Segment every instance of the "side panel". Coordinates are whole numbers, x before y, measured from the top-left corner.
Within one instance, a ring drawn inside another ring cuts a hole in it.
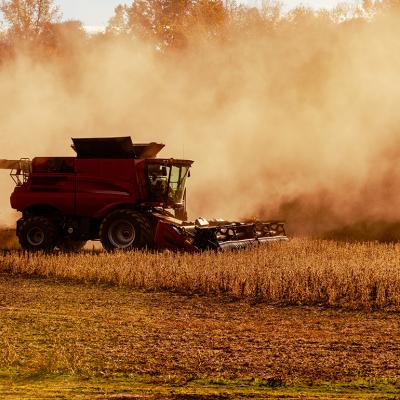
[[[11,203],[12,207],[20,211],[36,206],[46,206],[54,208],[58,210],[65,215],[73,215],[75,212],[75,185],[74,158],[62,157],[43,157],[32,160],[32,171],[27,182],[20,187],[16,187],[11,197]]]
[[[138,161],[131,159],[77,159],[76,162],[76,212],[78,216],[97,217],[102,217],[106,210],[121,204],[136,204],[140,199],[140,193],[138,193],[138,188],[135,165]]]
[[[155,234],[155,243],[158,249],[182,250],[193,251],[197,250],[187,236],[181,232],[179,226],[166,222],[168,221],[159,220],[156,227]]]

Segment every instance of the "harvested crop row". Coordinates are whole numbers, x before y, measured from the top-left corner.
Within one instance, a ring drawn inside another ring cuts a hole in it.
[[[186,293],[197,293],[209,295],[225,295],[283,304],[315,304],[356,309],[386,309],[400,307],[400,244],[358,243],[343,243],[331,241],[296,239],[288,243],[278,243],[237,252],[190,254],[133,252],[108,254],[104,253],[92,254],[84,253],[72,255],[65,254],[53,255],[32,255],[20,253],[5,254],[2,258],[0,271],[20,274],[67,279],[81,282],[102,283],[148,290],[168,290]]]

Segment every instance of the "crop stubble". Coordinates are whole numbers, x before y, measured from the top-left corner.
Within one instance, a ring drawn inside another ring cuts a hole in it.
[[[326,381],[388,380],[397,386],[400,378],[399,275],[400,244],[344,243],[329,241],[295,239],[287,242],[237,252],[192,254],[130,252],[126,253],[83,252],[78,254],[33,255],[16,252],[4,252],[0,264],[0,371],[14,371],[18,374],[70,374],[111,377],[115,374],[135,374],[148,376],[167,384],[184,384],[192,379],[229,379],[277,384],[316,383]]]
[[[275,307],[268,305],[208,296],[188,296],[166,293],[151,293],[107,286],[57,282],[51,279],[34,279],[0,274],[0,312],[1,367],[29,372],[60,373],[134,373],[161,377],[172,382],[186,380],[196,376],[235,379],[273,379],[279,382],[313,382],[365,378],[399,378],[400,360],[399,318],[396,313],[347,311],[313,307]]]
[[[245,250],[222,253],[180,254],[168,252],[93,253],[42,255],[35,255],[20,253],[5,253],[1,259],[0,271],[11,273],[70,280],[80,282],[100,283],[153,291],[164,290],[187,294],[219,295],[263,301],[273,304],[296,305],[318,305],[367,310],[398,310],[400,303],[400,244],[383,244],[374,242],[354,243],[304,239],[294,239],[287,243],[275,243]]]

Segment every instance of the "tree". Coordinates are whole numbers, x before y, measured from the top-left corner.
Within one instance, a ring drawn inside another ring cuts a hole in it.
[[[8,28],[8,33],[11,38],[15,40],[34,40],[46,33],[52,23],[58,22],[61,17],[58,7],[55,5],[53,0],[1,0],[0,5],[0,10],[3,14],[4,19]]]
[[[129,33],[128,14],[127,15],[128,6],[124,5],[119,5],[114,9],[115,15],[109,20],[108,25],[106,31],[108,34],[115,35],[125,34]]]
[[[184,27],[184,20],[186,16],[191,14],[192,1],[188,0],[136,0],[128,10],[129,24],[135,34],[140,37],[147,39],[153,38],[157,41],[161,47],[173,46],[177,40],[180,42]]]
[[[200,29],[209,38],[216,37],[224,24],[226,17],[226,12],[222,0],[135,0],[131,6],[118,6],[115,10],[115,15],[110,20],[107,28],[107,32],[113,34],[131,34],[142,39],[156,42],[158,48],[162,49],[169,48],[180,48],[185,46],[189,37]]]
[[[70,20],[57,23],[50,24],[48,29],[40,35],[40,40],[39,44],[44,48],[53,52],[66,55],[71,58],[76,51],[77,47],[86,43],[87,35],[84,29],[82,22],[77,20]]]

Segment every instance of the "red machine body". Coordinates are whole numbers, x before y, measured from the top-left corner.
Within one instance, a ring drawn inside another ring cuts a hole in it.
[[[17,185],[10,198],[11,206],[22,213],[22,217],[17,224],[17,231],[22,247],[28,250],[50,250],[57,246],[64,250],[81,248],[87,240],[100,240],[108,250],[123,248],[160,247],[154,240],[158,220],[164,216],[185,219],[185,184],[192,161],[188,160],[165,159],[155,158],[164,145],[155,143],[143,144],[133,144],[130,138],[73,139],[77,157],[36,157],[29,165],[29,173],[25,170],[24,179],[16,179]],[[153,216],[157,210],[159,217]],[[47,240],[49,231],[51,237]]]
[[[69,157],[60,157],[52,158],[45,157],[32,159],[32,171],[27,181],[22,185],[16,187],[11,197],[11,206],[21,212],[37,208],[51,208],[63,215],[97,218],[102,218],[111,210],[117,207],[131,206],[145,203],[149,196],[146,186],[145,173],[145,160],[123,159],[81,159]]]
[[[11,196],[11,206],[22,213],[22,217],[17,223],[17,234],[22,248],[31,251],[52,251],[55,247],[67,251],[76,251],[83,247],[87,240],[99,240],[107,251],[149,248],[181,250],[199,250],[236,248],[267,241],[287,239],[281,222],[257,222],[245,223],[221,221],[210,222],[200,219],[193,223],[187,222],[185,186],[192,160],[155,158],[164,145],[155,143],[143,144],[133,144],[130,137],[118,138],[72,139],[77,157],[38,157],[31,160],[0,160],[0,168],[12,169],[11,175],[17,184]]]

